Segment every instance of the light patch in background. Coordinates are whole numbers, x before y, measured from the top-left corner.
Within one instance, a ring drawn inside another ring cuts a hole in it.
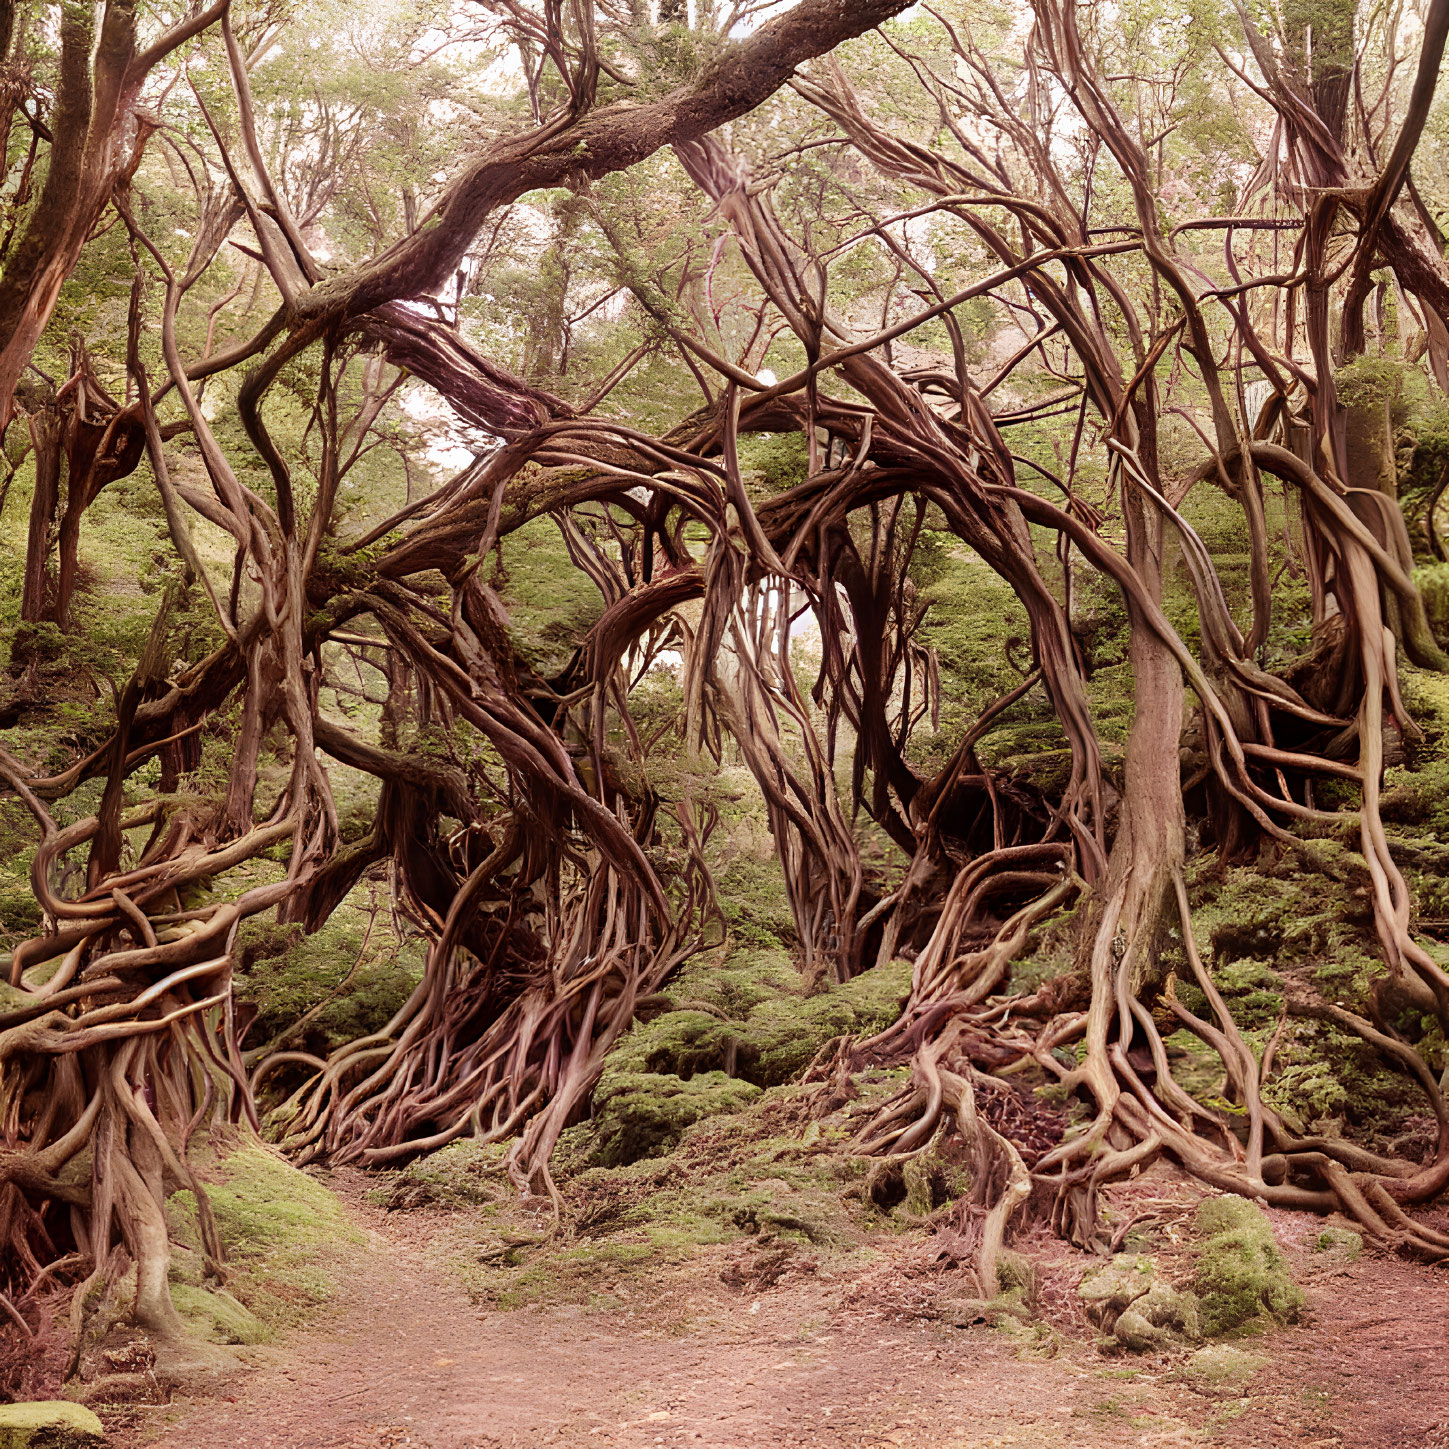
[[[478,454],[477,439],[471,440],[459,425],[452,409],[441,397],[427,387],[412,387],[405,391],[399,403],[401,410],[418,425],[425,441],[415,456],[441,476],[449,476],[469,465]]]

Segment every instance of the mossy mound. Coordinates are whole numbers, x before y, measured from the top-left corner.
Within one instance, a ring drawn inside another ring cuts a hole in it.
[[[0,1449],[91,1449],[104,1443],[103,1425],[94,1412],[79,1404],[58,1400],[0,1405]]]
[[[587,1159],[595,1165],[620,1166],[670,1150],[687,1128],[706,1117],[743,1111],[767,1088],[783,1085],[799,1074],[831,1039],[879,1031],[894,1020],[909,989],[911,965],[903,960],[872,969],[846,983],[827,986],[811,994],[785,953],[764,950],[732,954],[723,963],[695,966],[671,983],[667,999],[675,1008],[635,1024],[610,1055],[594,1095],[594,1147]]]
[[[1185,1340],[1194,1342],[1200,1335],[1200,1317],[1196,1297],[1190,1292],[1181,1291],[1159,1276],[1155,1263],[1145,1256],[1119,1254],[1110,1261],[1088,1270],[1077,1289],[1090,1319],[1120,1347],[1133,1352],[1155,1351]]]
[[[190,1306],[208,1327],[207,1336],[226,1342],[248,1342],[253,1317],[263,1330],[295,1322],[332,1296],[342,1270],[363,1240],[334,1195],[321,1182],[296,1168],[258,1141],[244,1140],[227,1152],[216,1144],[195,1156],[228,1261],[227,1295],[204,1293],[205,1303],[191,1295],[201,1292],[194,1270],[199,1246],[194,1195],[179,1191],[167,1204],[172,1239],[179,1247],[172,1267],[173,1297],[185,1317]]]
[[[1246,1383],[1268,1360],[1266,1356],[1226,1343],[1205,1345],[1193,1353],[1179,1366],[1176,1376],[1199,1384],[1219,1386],[1234,1386]]]
[[[595,1092],[594,1109],[598,1138],[593,1160],[604,1166],[622,1165],[657,1154],[677,1142],[685,1129],[705,1117],[741,1110],[761,1094],[761,1088],[749,1082],[729,1077],[723,1071],[709,1071],[684,1079],[672,1074],[608,1071]]]
[[[211,1291],[197,1286],[173,1282],[171,1286],[171,1297],[183,1320],[197,1337],[225,1344],[252,1344],[264,1341],[270,1334],[257,1317],[230,1293],[223,1291]]]
[[[475,1300],[503,1309],[561,1302],[608,1309],[630,1300],[642,1281],[661,1292],[675,1274],[697,1274],[702,1257],[726,1284],[758,1289],[860,1251],[870,1235],[903,1221],[874,1201],[868,1186],[872,1164],[841,1151],[859,1124],[848,1108],[817,1121],[811,1117],[810,1088],[751,1089],[753,1098],[743,1110],[707,1116],[684,1128],[667,1156],[647,1157],[619,1166],[598,1166],[598,1123],[586,1121],[564,1131],[552,1163],[568,1235],[546,1235],[511,1193],[452,1219],[447,1231],[449,1261]],[[873,1072],[857,1080],[862,1100],[850,1105],[858,1112],[897,1091],[901,1073]]]
[[[503,1143],[482,1143],[470,1138],[462,1138],[414,1161],[396,1175],[389,1185],[371,1192],[370,1199],[391,1210],[410,1209],[432,1204],[447,1207],[475,1207],[490,1204],[511,1194],[512,1190],[502,1169],[507,1148]]]
[[[1204,1333],[1216,1336],[1296,1319],[1304,1306],[1304,1293],[1294,1282],[1264,1213],[1247,1199],[1232,1194],[1204,1200],[1198,1211],[1195,1227],[1203,1240],[1198,1255],[1195,1281]]]

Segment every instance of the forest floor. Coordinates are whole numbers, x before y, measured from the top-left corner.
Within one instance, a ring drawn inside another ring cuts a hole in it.
[[[241,1350],[248,1366],[211,1396],[118,1409],[105,1417],[116,1449],[523,1449],[551,1445],[630,1449],[737,1449],[757,1445],[818,1449],[906,1446],[910,1449],[1104,1449],[1218,1445],[1241,1449],[1445,1449],[1449,1444],[1449,1285],[1444,1272],[1366,1252],[1352,1262],[1311,1251],[1317,1221],[1274,1213],[1274,1229],[1309,1300],[1303,1323],[1237,1346],[1239,1379],[1189,1377],[1183,1355],[1107,1357],[1083,1332],[1013,1333],[986,1326],[954,1327],[932,1308],[945,1281],[922,1235],[884,1235],[861,1260],[830,1270],[742,1273],[740,1249],[704,1248],[656,1272],[636,1272],[612,1286],[606,1306],[533,1306],[504,1311],[474,1303],[449,1266],[459,1214],[436,1206],[390,1214],[370,1199],[368,1178],[343,1172],[330,1179],[366,1238],[340,1290],[320,1318],[266,1346]],[[1061,1271],[1081,1273],[1080,1254]]]

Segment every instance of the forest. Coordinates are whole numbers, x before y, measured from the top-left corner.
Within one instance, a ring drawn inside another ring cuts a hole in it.
[[[1448,1446],[1449,1240],[1449,95],[1447,0],[0,0],[0,1446],[719,1446]]]

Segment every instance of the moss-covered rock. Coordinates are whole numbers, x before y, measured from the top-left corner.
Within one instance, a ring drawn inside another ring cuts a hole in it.
[[[1195,1340],[1201,1335],[1198,1305],[1193,1294],[1176,1288],[1159,1276],[1154,1262],[1145,1256],[1121,1254],[1085,1273],[1078,1290],[1089,1318],[1121,1347],[1133,1352],[1154,1351],[1184,1340]]]
[[[38,1401],[0,1405],[0,1449],[89,1449],[104,1442],[103,1426],[94,1412],[84,1406],[66,1401]]]
[[[1196,1298],[1192,1293],[1176,1289],[1164,1280],[1157,1279],[1143,1296],[1132,1301],[1118,1317],[1113,1330],[1114,1337],[1121,1346],[1133,1352],[1155,1351],[1182,1340],[1197,1340],[1200,1335],[1200,1317]]]
[[[592,1144],[584,1159],[594,1165],[619,1166],[670,1150],[689,1126],[710,1116],[741,1112],[759,1097],[761,1090],[790,1082],[833,1038],[877,1032],[895,1019],[910,986],[911,964],[900,960],[868,971],[850,981],[811,992],[783,951],[734,952],[723,960],[695,963],[670,984],[667,1000],[674,1008],[635,1023],[610,1054],[594,1094]]]
[[[871,1034],[894,1022],[910,987],[911,964],[901,960],[868,970],[845,984],[830,984],[812,993],[784,952],[758,951],[732,954],[722,963],[694,967],[670,985],[668,996],[675,1008],[636,1024],[611,1053],[607,1070],[674,1075],[687,1080],[698,1073],[719,1071],[763,1088],[783,1084],[803,1070],[823,1046],[839,1036]]]
[[[1203,1331],[1213,1337],[1270,1322],[1296,1320],[1304,1304],[1304,1294],[1294,1282],[1265,1214],[1247,1199],[1232,1194],[1207,1199],[1199,1208],[1196,1225],[1202,1240],[1197,1262],[1195,1286],[1199,1298]]]
[[[872,969],[844,983],[803,998],[781,997],[761,1003],[749,1015],[744,1055],[749,1059],[744,1074],[761,1086],[780,1085],[801,1072],[828,1041],[844,1035],[869,1035],[891,1024],[898,1016],[910,986],[911,965],[898,960]]]
[[[7,1013],[25,1010],[34,1005],[34,999],[30,994],[10,985],[7,981],[0,980],[0,1017]]]
[[[1078,1295],[1085,1304],[1088,1318],[1108,1332],[1118,1316],[1134,1301],[1147,1293],[1155,1280],[1155,1270],[1151,1259],[1144,1256],[1118,1254],[1109,1261],[1088,1269],[1078,1286]]]

